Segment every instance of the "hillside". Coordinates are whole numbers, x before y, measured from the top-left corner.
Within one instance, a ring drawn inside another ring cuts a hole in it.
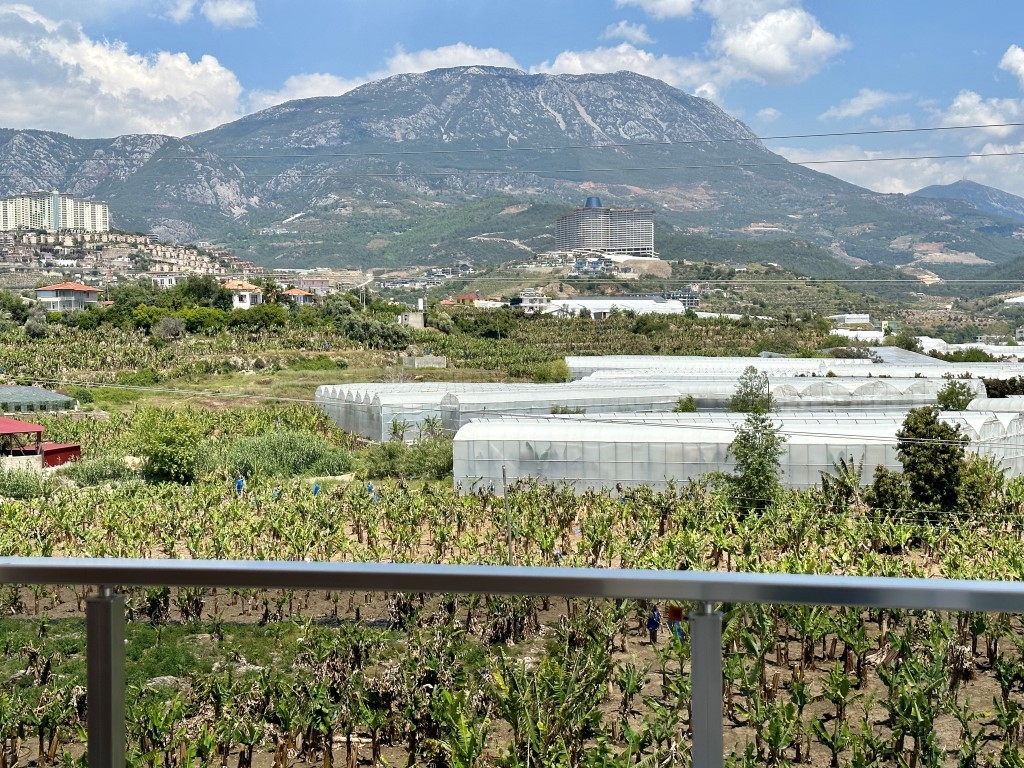
[[[963,202],[984,213],[1024,222],[1024,198],[998,189],[967,180],[963,180],[947,185],[931,185],[911,194],[914,196]]]
[[[664,243],[670,258],[675,236],[814,245],[803,255],[856,267],[868,264],[913,265],[915,269],[944,277],[1024,257],[1024,243],[1013,239],[1013,221],[955,201],[877,194],[787,161],[766,149],[748,127],[709,102],[630,71],[600,75],[531,75],[509,68],[463,67],[389,77],[340,96],[288,102],[200,134],[179,138],[149,135],[86,141],[46,132],[0,130],[0,195],[52,187],[109,201],[115,226],[184,241],[202,239],[224,244],[241,256],[273,266],[343,265],[368,266],[438,263],[466,257],[482,263],[510,260],[550,248],[554,217],[590,194],[600,195],[607,204],[653,207],[656,211],[656,243]],[[811,274],[827,274],[835,265],[810,263]]]

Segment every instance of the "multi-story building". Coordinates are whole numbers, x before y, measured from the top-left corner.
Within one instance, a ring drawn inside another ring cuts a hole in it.
[[[50,232],[72,230],[86,232],[109,232],[109,210],[106,203],[83,200],[57,192],[41,192],[10,197],[0,199],[0,232],[22,229],[44,230]]]
[[[99,302],[100,289],[74,282],[65,282],[36,289],[36,297],[38,301],[47,311],[60,312],[82,310]]]
[[[576,208],[571,212],[558,218],[556,224],[556,247],[558,251],[595,253],[639,258],[655,256],[653,230],[653,210],[644,210],[621,208],[604,208],[599,197],[589,197],[584,206]]]

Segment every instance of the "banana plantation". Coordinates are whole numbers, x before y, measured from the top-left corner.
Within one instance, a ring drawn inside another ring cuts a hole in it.
[[[690,650],[683,605],[661,604],[664,623],[653,644],[646,624],[650,603],[571,600],[559,597],[443,596],[317,591],[141,588],[127,590],[128,745],[131,766],[429,765],[434,766],[687,766],[689,759]],[[146,480],[147,464],[117,472],[65,470],[29,488],[7,479],[0,507],[0,555],[501,564],[969,578],[1019,579],[1024,558],[1024,487],[1016,481],[990,491],[978,507],[937,515],[865,499],[853,467],[841,466],[815,490],[782,493],[770,506],[742,505],[715,476],[681,487],[573,494],[568,488],[516,482],[504,500],[490,493],[459,494],[449,481],[378,480],[359,455],[314,409],[295,407],[179,412],[166,432],[188,432],[220,459],[195,465],[188,479]],[[725,604],[722,701],[729,765],[928,766],[1020,765],[1024,759],[1024,628],[1016,616]],[[0,765],[79,765],[84,759],[84,604],[89,590],[58,585],[0,588]],[[272,425],[344,451],[355,472],[317,480],[242,457]],[[122,450],[147,450],[131,436],[153,431],[155,414],[145,411],[93,424],[85,452],[112,463]],[[52,434],[79,439],[87,429],[68,417],[45,417]]]

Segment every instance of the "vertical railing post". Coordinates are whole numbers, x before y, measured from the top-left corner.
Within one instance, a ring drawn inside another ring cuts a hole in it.
[[[714,611],[713,602],[700,603],[699,609],[689,615],[691,643],[691,693],[692,768],[721,768],[724,760],[722,717],[723,654],[722,641],[722,613]]]
[[[87,677],[88,761],[90,768],[125,768],[125,597],[114,593],[110,587],[101,586],[97,595],[88,599],[86,611],[87,637]]]

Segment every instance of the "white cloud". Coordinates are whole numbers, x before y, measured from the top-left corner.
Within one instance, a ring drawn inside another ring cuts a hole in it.
[[[563,51],[551,62],[545,62],[533,68],[534,71],[562,74],[606,73],[627,70],[659,79],[675,86],[689,88],[695,91],[709,84],[709,73],[706,64],[681,57],[654,54],[627,43],[622,43],[614,47],[601,47],[587,51]]]
[[[621,20],[616,24],[607,26],[601,36],[601,39],[621,39],[634,44],[645,44],[654,42],[647,32],[646,26],[642,24],[633,24],[625,20]]]
[[[1024,51],[1018,45],[1011,45],[1004,54],[999,64],[1000,68],[1016,76],[1024,88]]]
[[[165,0],[166,16],[176,23],[183,23],[187,21],[192,17],[195,4],[197,0]]]
[[[394,55],[389,59],[385,70],[370,75],[370,80],[401,73],[414,72],[423,72],[440,68],[474,65],[519,68],[515,60],[510,54],[494,48],[479,48],[460,42],[455,44],[412,52],[407,52],[399,46]]]
[[[550,60],[533,67],[533,71],[581,73],[587,71],[606,72],[628,69],[657,78],[706,98],[719,101],[722,90],[735,81],[751,81],[764,84],[778,84],[800,82],[820,71],[833,57],[850,47],[849,41],[824,29],[816,18],[801,7],[798,0],[617,0],[618,6],[637,5],[656,18],[690,16],[698,9],[712,19],[712,31],[705,56],[660,55],[641,48],[636,40],[613,46],[581,51],[565,50]]]
[[[855,96],[843,101],[838,105],[831,107],[820,115],[820,119],[859,117],[869,112],[873,112],[887,105],[904,100],[908,96],[867,88],[861,88]]]
[[[951,104],[941,115],[941,123],[946,126],[963,125],[992,125],[1024,121],[1024,100],[1008,98],[984,98],[976,92],[965,90],[958,93]],[[993,138],[1006,139],[1020,130],[1011,126],[1004,126],[957,132],[957,134],[963,136],[969,145],[976,146]]]
[[[252,91],[248,97],[248,104],[251,110],[257,111],[291,100],[330,96],[339,96],[366,82],[362,79],[347,79],[324,73],[314,73],[291,76],[287,79],[283,87],[277,91]]]
[[[760,109],[756,114],[756,118],[759,122],[766,123],[774,122],[781,117],[781,113],[778,109],[771,107]]]
[[[697,4],[697,0],[616,0],[616,7],[638,6],[651,16],[659,19],[688,16],[693,13]]]
[[[201,9],[202,15],[214,26],[220,28],[244,28],[256,26],[259,20],[254,0],[204,0]]]
[[[400,48],[387,60],[384,67],[363,77],[345,78],[326,73],[299,74],[288,78],[282,88],[276,91],[254,91],[249,96],[248,103],[252,110],[264,109],[290,100],[326,96],[339,96],[367,82],[403,73],[428,71],[433,69],[475,65],[505,67],[518,69],[519,65],[511,55],[495,48],[479,48],[460,42],[437,48],[408,52]]]
[[[1017,156],[877,161],[878,158],[933,154],[927,150],[915,151],[903,147],[886,150],[868,150],[856,145],[836,145],[829,147],[812,149],[789,147],[770,147],[774,151],[794,162],[809,162],[825,160],[870,160],[866,162],[811,164],[811,168],[878,192],[907,194],[933,184],[949,184],[964,178],[1020,195],[1024,195],[1024,157]],[[990,145],[980,148],[979,152],[999,152],[1024,151],[1024,144]]]
[[[237,77],[210,55],[193,62],[187,54],[162,51],[148,56],[130,52],[123,43],[91,40],[79,25],[72,22],[55,22],[21,6],[0,6],[0,37],[16,40],[20,50],[12,53],[7,46],[0,45],[0,92],[5,93],[4,122],[7,127],[41,128],[62,131],[80,137],[96,137],[130,133],[160,133],[184,135],[213,127],[240,116],[239,101],[242,89]]]
[[[770,84],[799,82],[820,70],[830,58],[849,47],[848,41],[825,30],[814,16],[799,8],[786,8],[747,18],[736,24],[725,25],[719,18],[712,40],[712,48],[722,53],[723,68],[734,79],[748,79]]]

